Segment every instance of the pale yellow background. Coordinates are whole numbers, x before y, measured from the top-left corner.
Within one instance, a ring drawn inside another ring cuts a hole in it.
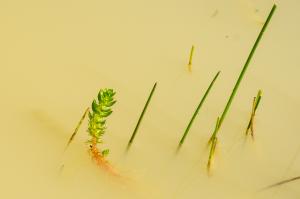
[[[206,143],[214,127],[216,118],[220,115],[243,64],[274,2],[270,0],[130,0],[122,1],[86,0],[0,0],[0,89],[1,93],[0,114],[1,123],[0,136],[0,198],[70,198],[74,199],[89,198],[273,198],[300,198],[300,183],[296,182],[263,192],[256,192],[261,188],[286,178],[300,175],[300,131],[299,123],[300,101],[299,88],[300,4],[298,0],[276,0],[278,7],[263,37],[220,132],[212,176],[207,177],[206,166],[208,153]],[[64,155],[63,150],[68,139],[85,109],[96,96],[99,89],[105,87],[115,88],[118,102],[113,108],[114,112],[108,120],[108,129],[104,138],[105,144],[111,151],[108,159],[126,179],[118,180],[108,176],[90,161],[85,142],[87,138],[85,122],[74,142]],[[218,70],[222,72],[194,123],[179,154],[175,155],[177,144],[195,108],[212,78]],[[255,142],[244,139],[244,131],[248,121],[253,97],[259,88],[263,90],[263,98],[257,113],[255,129],[256,137]],[[130,152],[125,154],[126,145],[151,88],[157,80],[158,86]],[[192,44],[196,46],[192,73],[187,72],[188,52]],[[59,174],[59,168],[63,163],[65,168]]]

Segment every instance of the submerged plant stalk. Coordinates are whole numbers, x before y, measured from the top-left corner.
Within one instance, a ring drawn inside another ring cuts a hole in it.
[[[261,100],[262,92],[263,91],[259,90],[256,97],[254,97],[253,102],[251,116],[249,122],[247,126],[246,133],[247,136],[250,129],[251,132],[251,135],[253,139],[254,137],[254,119],[256,112],[256,111]]]
[[[298,177],[295,177],[281,181],[274,184],[268,186],[262,189],[261,190],[261,191],[272,188],[286,184],[297,180],[300,180],[300,176],[296,176]]]
[[[191,119],[188,124],[182,137],[179,143],[179,147],[183,144],[188,133],[193,123],[193,122],[197,115],[204,102],[208,95],[215,82],[218,77],[220,73],[220,70],[214,77],[212,81],[206,91],[200,102],[195,111]]]
[[[212,161],[215,151],[218,140],[216,136],[211,140],[211,145],[208,161],[207,166],[207,170],[210,171]],[[216,123],[215,130],[219,127],[219,123],[220,119],[218,116]]]
[[[152,97],[157,85],[157,82],[156,82],[153,87],[147,100],[145,105],[144,106],[143,110],[139,118],[135,128],[129,141],[127,146],[127,150],[130,147],[135,137],[140,125],[145,113],[150,102]]]
[[[67,144],[65,148],[65,151],[74,139],[77,134],[78,130],[86,116],[89,112],[89,108],[87,108],[84,113],[76,127],[73,133],[69,139]]]
[[[188,64],[188,68],[191,73],[192,70],[192,62],[194,51],[194,45],[192,45],[190,52],[189,63]]]

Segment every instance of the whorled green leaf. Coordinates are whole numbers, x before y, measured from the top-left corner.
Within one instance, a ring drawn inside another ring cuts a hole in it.
[[[114,105],[116,102],[117,101],[109,101],[111,102],[107,102],[106,105],[106,106],[110,107]]]
[[[103,156],[107,156],[109,153],[109,149],[106,149],[101,152]]]
[[[101,112],[100,111],[100,116],[103,117],[108,117],[112,112],[110,109],[109,111]]]
[[[100,108],[96,101],[97,100],[93,100],[92,104],[92,108],[93,112],[100,113],[99,107]]]

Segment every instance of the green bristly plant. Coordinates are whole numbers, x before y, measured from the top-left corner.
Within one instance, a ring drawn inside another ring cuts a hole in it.
[[[226,105],[218,123],[218,124],[210,138],[208,143],[211,147],[211,149],[216,147],[215,145],[214,147],[213,141],[215,140],[218,133],[222,125],[228,111],[230,107],[238,89],[241,82],[248,67],[250,62],[259,43],[270,21],[277,6],[274,4],[268,16],[266,21],[263,26],[253,46],[244,65],[240,74],[234,87]],[[210,157],[211,156],[213,157],[213,153],[212,155],[210,153]],[[209,151],[213,151],[214,153],[214,149]]]
[[[145,113],[146,113],[146,111],[152,98],[152,97],[157,85],[157,82],[156,82],[153,87],[147,100],[145,104],[142,112],[139,118],[134,130],[130,139],[127,146],[127,150],[128,150],[133,142],[134,139],[138,130]]]
[[[220,70],[214,77],[212,81],[206,91],[200,102],[195,111],[184,132],[184,133],[179,143],[179,144],[178,148],[179,147],[184,143],[186,136],[187,136],[190,129],[198,113],[202,106],[210,91],[214,84],[220,73]]]
[[[101,89],[99,93],[98,94],[98,102],[95,100],[93,100],[92,105],[92,112],[89,112],[89,115],[88,132],[91,137],[89,141],[92,145],[95,144],[101,143],[103,142],[102,137],[104,135],[106,128],[106,119],[112,112],[111,108],[116,102],[114,99],[115,92],[111,89]],[[109,149],[106,149],[101,151],[101,155],[105,156],[109,153]]]
[[[188,68],[191,73],[192,70],[192,63],[194,51],[194,46],[193,44],[190,51],[190,55],[188,64]]]
[[[89,118],[87,131],[88,131],[90,138],[88,142],[90,145],[90,153],[94,161],[100,166],[104,168],[113,174],[118,175],[117,173],[105,158],[109,153],[109,149],[105,149],[101,150],[98,149],[98,144],[103,143],[102,137],[105,133],[106,127],[106,119],[112,112],[111,108],[116,102],[114,99],[115,92],[111,89],[101,89],[98,94],[98,100],[93,100],[91,108],[93,108],[91,112],[89,108],[87,108],[75,129],[74,133],[72,135],[68,141],[66,149],[74,139],[81,125],[87,114]]]
[[[253,139],[254,137],[254,118],[256,114],[256,111],[260,102],[262,94],[262,92],[263,91],[259,90],[256,97],[254,97],[252,106],[252,110],[250,119],[248,125],[247,124],[246,135],[250,134],[249,133],[249,130],[252,132],[250,133]]]

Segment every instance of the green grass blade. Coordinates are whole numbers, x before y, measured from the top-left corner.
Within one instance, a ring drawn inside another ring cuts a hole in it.
[[[207,165],[207,171],[210,171],[211,165],[215,151],[218,139],[216,138],[218,137],[214,137],[214,139],[212,141],[210,151],[208,160]]]
[[[149,96],[146,103],[140,116],[135,128],[131,137],[128,143],[128,148],[131,145],[135,137],[141,122],[143,118],[149,104],[155,90],[157,85],[157,82],[156,82],[153,87]]]
[[[234,97],[235,97],[236,93],[241,82],[252,58],[257,47],[267,26],[268,26],[269,22],[271,19],[276,8],[276,5],[274,4],[269,14],[267,19],[262,28],[255,42],[247,59],[242,70],[234,87],[228,101],[222,114],[220,118],[219,127],[213,134],[212,137],[215,137],[222,124]]]
[[[190,51],[189,63],[188,64],[189,70],[191,73],[192,69],[192,62],[194,51],[194,46],[193,44]]]
[[[207,166],[207,171],[210,172],[210,171],[212,160],[214,156],[215,151],[217,143],[218,140],[216,136],[214,137],[212,137],[209,141],[208,145],[211,144],[210,146],[211,146],[208,159]],[[216,122],[215,129],[215,130],[218,129],[219,126],[219,122],[220,118],[218,117]]]
[[[252,130],[253,128],[253,121],[256,109],[255,111],[255,109],[256,101],[257,97],[254,97],[252,105],[252,109],[250,119],[248,123],[246,131],[246,135],[248,135],[249,130],[253,131]],[[253,132],[252,132],[251,133],[251,134],[253,138]]]
[[[75,137],[79,129],[79,128],[81,125],[86,116],[89,112],[89,108],[87,108],[84,113],[76,127],[73,133],[69,139],[67,144],[65,148],[65,150],[66,150]]]
[[[209,93],[211,89],[214,84],[220,73],[220,70],[215,76],[210,84],[201,100],[194,113],[188,125],[187,126],[185,131],[179,143],[179,147],[180,146],[183,144],[186,137],[193,123],[193,122],[197,115],[200,109]]]
[[[262,92],[263,91],[259,90],[256,98],[255,109],[254,110],[256,111],[261,100]]]
[[[249,123],[248,124],[246,131],[246,135],[248,135],[249,130],[251,129],[252,134],[251,132],[252,138],[253,136],[253,123],[256,112],[256,111],[261,100],[262,95],[262,91],[260,90],[259,90],[256,97],[254,97],[252,108],[252,111]]]
[[[291,179],[284,180],[268,186],[261,189],[260,191],[262,191],[272,188],[283,185],[288,183],[293,182],[297,180],[300,180],[300,176],[296,176],[298,177],[289,178]]]

